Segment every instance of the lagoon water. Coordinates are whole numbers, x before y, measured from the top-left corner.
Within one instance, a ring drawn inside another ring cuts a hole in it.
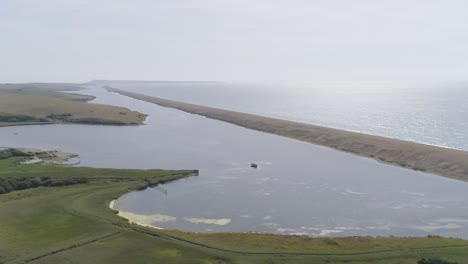
[[[141,191],[128,193],[114,203],[116,209],[137,215],[147,215],[151,224],[158,227],[203,232],[237,231],[242,232],[264,232],[284,234],[302,234],[318,236],[386,235],[411,236],[424,236],[430,234],[468,238],[468,183],[382,164],[372,160],[293,140],[246,129],[229,124],[135,100],[96,88],[83,92],[97,96],[96,102],[123,106],[149,114],[146,125],[129,127],[77,125],[49,125],[0,128],[0,146],[56,149],[79,154],[81,158],[81,166],[135,168],[200,169],[200,175]],[[251,161],[260,164],[258,169],[249,168]]]
[[[242,84],[218,83],[158,83],[122,85],[112,84],[112,86],[154,96],[237,111],[250,113],[335,128],[394,138],[464,150],[468,151],[468,84],[448,84],[431,87],[426,86],[422,87],[414,86],[404,87],[372,88],[338,88],[330,89],[314,87],[265,86]]]

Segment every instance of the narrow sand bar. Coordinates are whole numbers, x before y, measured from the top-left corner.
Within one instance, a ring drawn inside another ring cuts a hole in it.
[[[459,180],[468,181],[468,152],[427,145],[395,139],[388,138],[341,130],[256,115],[187,103],[150,96],[109,87],[104,87],[109,91],[165,107],[173,108],[190,113],[204,116],[213,119],[226,122],[247,128],[291,138],[306,142],[323,146],[373,159],[390,164],[435,174]]]

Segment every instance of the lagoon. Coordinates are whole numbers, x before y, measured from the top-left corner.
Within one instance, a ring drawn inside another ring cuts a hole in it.
[[[80,154],[81,166],[130,168],[200,169],[200,175],[137,192],[132,192],[115,201],[114,207],[137,219],[144,218],[156,227],[202,232],[263,232],[283,234],[302,234],[318,236],[390,235],[405,236],[424,236],[430,234],[468,238],[468,183],[387,165],[372,160],[277,136],[250,130],[229,124],[139,101],[94,87],[82,92],[98,97],[94,102],[124,106],[134,110],[149,114],[146,125],[125,127],[78,125],[65,124],[0,128],[0,146],[54,149]],[[250,168],[252,161],[259,165],[258,169]]]

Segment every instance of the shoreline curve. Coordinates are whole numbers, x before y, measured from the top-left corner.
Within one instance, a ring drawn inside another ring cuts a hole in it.
[[[331,128],[251,114],[171,100],[104,86],[107,91],[116,93],[139,100],[159,105],[159,106],[171,108],[240,126],[246,128],[277,135],[330,148],[379,161],[387,164],[438,175],[468,182],[468,152],[412,142]]]

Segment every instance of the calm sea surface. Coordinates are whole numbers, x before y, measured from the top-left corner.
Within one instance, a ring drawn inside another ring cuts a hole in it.
[[[116,201],[114,206],[135,220],[159,227],[205,232],[234,231],[246,232],[251,231],[284,234],[304,234],[318,236],[382,235],[423,236],[431,234],[468,238],[468,183],[462,182],[382,164],[372,160],[285,138],[246,129],[232,125],[139,101],[99,89],[92,89],[85,92],[97,96],[96,102],[123,106],[149,114],[146,125],[129,127],[74,125],[54,125],[11,127],[0,128],[0,146],[57,149],[80,154],[82,166],[129,168],[200,169],[200,175],[125,195]],[[252,161],[260,164],[258,169],[249,168]]]
[[[468,150],[468,86],[452,86],[433,88],[384,89],[380,88],[372,89],[332,89],[275,87],[214,83],[164,83],[156,84],[111,85],[115,87],[155,96],[238,111],[256,114],[365,133],[464,150]]]

